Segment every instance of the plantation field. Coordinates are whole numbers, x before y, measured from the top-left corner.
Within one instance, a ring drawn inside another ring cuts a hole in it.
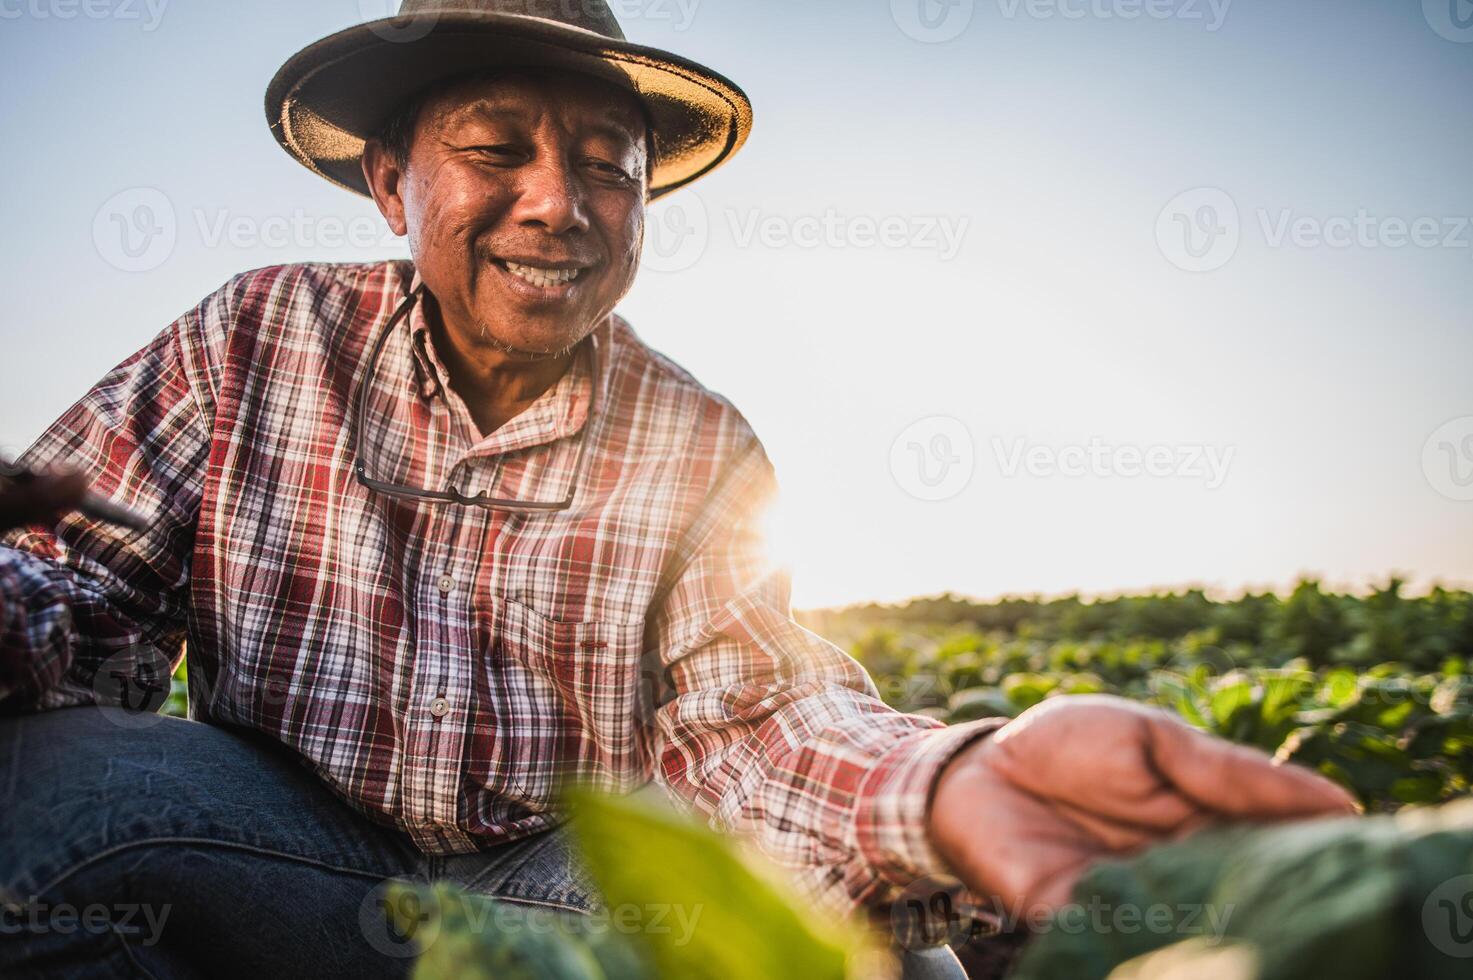
[[[1018,712],[1046,698],[1101,691],[1166,706],[1200,728],[1320,770],[1355,791],[1369,811],[1390,811],[1411,803],[1434,803],[1469,793],[1473,767],[1473,593],[1441,589],[1410,598],[1396,579],[1364,596],[1335,594],[1306,579],[1287,597],[1253,593],[1231,601],[1215,601],[1199,591],[1087,601],[1074,597],[1049,600],[1013,599],[981,604],[947,595],[896,606],[873,605],[799,615],[800,622],[848,650],[870,670],[887,703],[952,723]]]

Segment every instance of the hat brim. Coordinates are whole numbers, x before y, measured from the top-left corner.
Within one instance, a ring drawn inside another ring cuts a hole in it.
[[[749,99],[735,84],[709,69],[678,56],[551,21],[522,15],[468,12],[441,13],[433,18],[394,17],[361,24],[325,38],[296,53],[276,74],[267,90],[265,112],[276,140],[297,160],[331,182],[365,196],[369,194],[360,163],[365,140],[380,130],[409,95],[440,80],[474,71],[504,67],[549,67],[590,74],[635,94],[644,104],[651,121],[654,157],[651,163],[650,196],[655,198],[695,181],[731,157],[744,143],[753,124]]]

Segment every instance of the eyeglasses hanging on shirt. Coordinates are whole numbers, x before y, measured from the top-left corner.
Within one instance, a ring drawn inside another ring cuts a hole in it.
[[[587,347],[592,376],[591,397],[588,417],[579,436],[580,444],[567,494],[563,499],[555,501],[520,500],[492,497],[489,492],[467,494],[452,485],[443,490],[434,490],[377,480],[370,474],[363,446],[367,415],[368,398],[382,352],[394,330],[410,313],[425,291],[421,284],[402,302],[374,344],[367,373],[357,396],[354,438],[354,472],[359,483],[377,493],[400,499],[438,504],[453,504],[521,514],[545,514],[569,510],[573,504],[587,457],[588,435],[601,407],[599,401],[598,354],[592,341]]]

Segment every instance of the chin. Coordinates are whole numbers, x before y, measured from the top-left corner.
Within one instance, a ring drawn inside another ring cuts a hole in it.
[[[485,325],[485,336],[499,349],[507,353],[533,357],[547,357],[563,353],[573,347],[592,331],[592,325],[568,326],[564,324],[532,325],[524,323],[521,329],[513,331],[499,330]],[[507,321],[490,320],[491,323]],[[483,319],[483,326],[488,322]]]

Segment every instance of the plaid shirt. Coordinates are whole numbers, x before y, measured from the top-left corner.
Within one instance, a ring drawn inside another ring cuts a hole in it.
[[[598,369],[584,356],[524,414],[482,438],[437,356],[421,303],[390,337],[374,378],[367,376],[368,349],[419,277],[409,261],[291,265],[240,274],[107,376],[43,435],[23,461],[69,463],[92,474],[95,491],[152,516],[149,530],[127,533],[72,514],[54,532],[13,531],[0,551],[0,699],[13,712],[106,701],[116,678],[166,678],[188,646],[191,715],[202,721],[248,726],[288,745],[343,799],[370,818],[401,829],[426,853],[466,853],[557,825],[557,788],[568,778],[617,792],[654,780],[719,826],[751,837],[816,899],[842,912],[885,901],[917,876],[944,871],[925,834],[926,799],[941,764],[988,725],[953,728],[886,708],[859,664],[790,619],[788,579],[765,562],[758,520],[775,487],[771,465],[742,415],[610,317],[591,336]],[[540,501],[564,497],[581,440],[589,453],[572,510],[541,517],[399,501],[368,491],[353,476],[354,397],[368,383],[365,454],[376,478]],[[593,383],[603,407],[589,417]]]

